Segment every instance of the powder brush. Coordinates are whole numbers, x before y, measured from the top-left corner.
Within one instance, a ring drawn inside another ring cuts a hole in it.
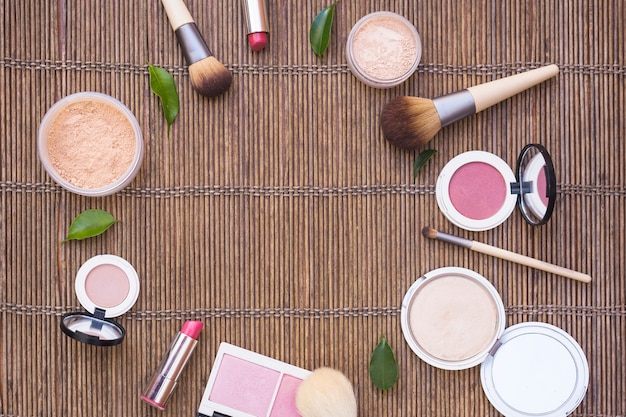
[[[479,112],[529,88],[558,74],[559,70],[558,66],[553,64],[475,86],[450,94],[433,99],[408,96],[397,97],[385,105],[381,113],[380,121],[384,137],[391,143],[401,148],[408,149],[414,149],[429,142],[441,128],[461,119]]]
[[[425,237],[450,243],[478,252],[513,262],[558,275],[586,283],[591,282],[591,276],[569,269],[555,265],[513,252],[479,242],[440,232],[430,227],[424,227],[421,232]]]
[[[199,31],[196,24],[189,11],[182,0],[161,0],[189,68],[190,80],[193,88],[200,94],[207,97],[215,97],[228,90],[232,82],[232,74],[211,52]]]
[[[296,393],[296,406],[302,417],[357,417],[357,405],[352,385],[346,376],[339,371],[325,367],[314,370],[300,385]]]

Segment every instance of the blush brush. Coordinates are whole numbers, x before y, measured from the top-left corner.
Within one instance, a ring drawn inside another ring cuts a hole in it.
[[[189,11],[182,0],[161,0],[189,68],[190,80],[193,88],[200,94],[207,97],[216,97],[228,90],[232,82],[232,73],[213,55],[199,31],[196,24]]]
[[[523,255],[479,242],[440,232],[435,229],[428,227],[424,227],[421,232],[425,237],[450,243],[478,252],[523,265],[565,277],[587,283],[591,282],[591,276],[580,272],[555,265]]]
[[[475,114],[558,74],[559,70],[558,66],[553,64],[482,84],[433,99],[408,96],[397,97],[385,105],[381,113],[380,121],[384,137],[391,143],[401,148],[408,149],[414,149],[429,142],[441,128],[468,116]]]

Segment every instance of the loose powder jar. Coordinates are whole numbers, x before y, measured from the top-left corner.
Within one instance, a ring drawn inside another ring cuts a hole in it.
[[[138,173],[143,159],[144,145],[141,130],[133,113],[123,104],[111,96],[94,92],[82,92],[65,97],[53,105],[43,118],[39,129],[38,142],[39,157],[48,174],[62,187],[77,194],[88,196],[103,196],[112,194],[127,186]]]
[[[416,70],[421,58],[422,46],[420,37],[415,27],[404,17],[392,12],[382,11],[369,14],[360,19],[353,27],[348,38],[346,48],[347,63],[352,73],[362,82],[372,87],[381,88],[389,88],[399,85],[411,76]]]

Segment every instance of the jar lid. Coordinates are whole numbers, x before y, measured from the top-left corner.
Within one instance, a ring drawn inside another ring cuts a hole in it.
[[[527,322],[512,326],[505,330],[497,345],[481,366],[481,377],[483,389],[489,400],[498,411],[508,417],[549,416],[563,416],[571,413],[581,402],[586,392],[589,379],[588,363],[580,345],[565,331],[549,324],[538,322]]]

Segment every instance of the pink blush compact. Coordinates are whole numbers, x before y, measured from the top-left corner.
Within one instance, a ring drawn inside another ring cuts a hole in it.
[[[479,231],[493,228],[504,222],[515,208],[517,197],[511,190],[511,183],[517,183],[516,178],[512,170],[502,159],[491,153],[480,151],[471,151],[460,154],[447,163],[439,175],[436,188],[437,201],[442,212],[453,224],[468,230]]]
[[[75,281],[75,289],[78,300],[87,312],[82,311],[66,313],[61,320],[61,329],[67,336],[84,343],[99,346],[112,346],[121,343],[125,336],[125,328],[111,319],[126,313],[136,302],[139,292],[139,279],[136,271],[131,264],[124,259],[114,255],[106,254],[92,257],[83,264],[77,273]]]
[[[550,155],[542,145],[531,144],[524,147],[518,158],[516,174],[507,163],[494,154],[482,151],[469,151],[456,156],[445,165],[438,178],[436,186],[436,197],[440,210],[452,223],[467,230],[480,231],[492,229],[505,221],[517,206],[525,220],[532,225],[543,225],[551,218],[556,197],[556,177]]]
[[[198,417],[216,417],[220,416],[237,417],[300,417],[296,407],[295,401],[297,389],[305,378],[309,376],[310,371],[300,368],[227,343],[221,343],[197,414]]]

